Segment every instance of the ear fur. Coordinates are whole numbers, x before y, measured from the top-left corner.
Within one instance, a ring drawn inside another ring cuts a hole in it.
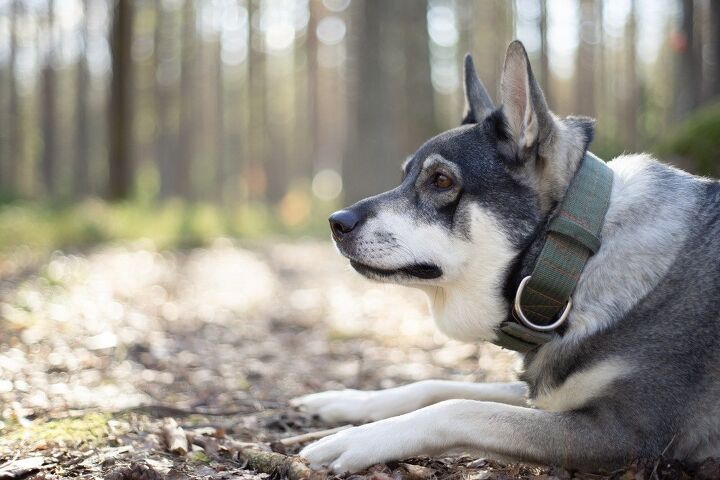
[[[502,106],[517,153],[517,157],[521,161],[528,160],[536,156],[540,140],[547,137],[554,126],[554,121],[541,89],[534,77],[526,51],[522,43],[516,40],[509,45],[506,56],[501,81]]]
[[[543,92],[534,77],[526,51],[520,41],[514,41],[508,46],[501,82],[502,109],[500,117],[504,122],[491,115],[488,119],[495,119],[498,142],[498,153],[519,179],[537,190],[541,211],[546,212],[562,197],[592,139],[593,123],[591,119],[580,117],[557,118],[548,108]]]
[[[464,60],[464,67],[465,105],[465,112],[462,124],[468,124],[479,123],[495,109],[494,105],[484,86],[477,75],[471,55],[466,53]]]

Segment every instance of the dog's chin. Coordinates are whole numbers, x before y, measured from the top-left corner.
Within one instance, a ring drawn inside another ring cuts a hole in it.
[[[424,281],[436,279],[442,276],[442,269],[436,265],[427,263],[412,264],[394,269],[382,269],[367,265],[356,260],[350,259],[351,266],[360,274],[370,279],[380,281],[400,283],[411,283],[414,281],[424,280]]]

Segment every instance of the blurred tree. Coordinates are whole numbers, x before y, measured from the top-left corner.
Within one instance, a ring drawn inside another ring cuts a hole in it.
[[[42,72],[42,110],[41,115],[43,144],[41,162],[41,178],[45,193],[50,196],[56,193],[56,178],[58,145],[57,141],[56,106],[56,90],[57,84],[55,66],[56,49],[55,44],[55,0],[48,0],[47,7],[46,30],[46,47]]]
[[[640,90],[638,85],[638,81],[636,68],[637,64],[637,0],[631,0],[630,9],[626,25],[624,39],[625,43],[624,56],[625,54],[624,75],[624,86],[623,91],[619,96],[622,100],[622,104],[619,110],[622,114],[621,119],[619,119],[622,123],[621,135],[627,148],[635,148],[638,144],[638,117],[640,102]]]
[[[160,179],[160,189],[159,194],[161,199],[168,199],[175,190],[175,170],[173,166],[173,153],[176,147],[176,132],[174,126],[174,117],[172,107],[175,65],[176,61],[175,44],[173,40],[174,31],[172,27],[172,21],[175,17],[174,12],[165,11],[163,0],[155,0],[154,50],[155,76],[154,82],[155,88],[155,157]]]
[[[176,156],[175,174],[176,178],[176,190],[174,194],[192,201],[194,197],[191,177],[193,166],[193,159],[196,145],[195,138],[195,132],[198,127],[196,123],[196,100],[198,96],[196,77],[196,23],[195,6],[193,0],[184,0],[182,14],[181,53],[180,106],[180,120],[178,149]]]
[[[214,89],[214,144],[215,168],[214,191],[216,200],[222,202],[224,198],[226,177],[230,172],[226,164],[225,133],[225,122],[224,118],[225,112],[225,96],[224,71],[222,57],[222,34],[218,33],[214,51],[214,78],[215,82]]]
[[[379,0],[369,0],[353,4],[356,30],[351,48],[353,53],[351,59],[356,76],[350,83],[350,110],[351,114],[349,139],[343,167],[343,183],[346,203],[352,203],[373,193],[388,189],[398,178],[397,165],[399,158],[388,158],[394,154],[390,137],[397,134],[394,123],[391,109],[395,99],[391,98],[390,85],[391,76],[390,70],[399,59],[392,58],[390,50],[394,45],[383,40],[383,35],[386,31],[385,23],[395,8]]]
[[[674,43],[678,56],[678,66],[676,70],[676,93],[675,114],[677,118],[682,118],[698,105],[700,86],[700,75],[695,24],[694,20],[695,10],[694,0],[681,0],[681,19],[680,30]]]
[[[456,126],[463,92],[459,76],[462,53],[471,50],[484,83],[495,94],[507,44],[518,31],[527,36],[529,53],[550,103],[562,113],[582,113],[600,117],[595,148],[605,155],[643,148],[675,127],[679,118],[720,93],[720,0],[676,0],[673,11],[640,1],[578,0],[579,40],[577,47],[552,43],[576,29],[560,23],[576,14],[549,0],[438,0],[356,1],[293,0],[286,3],[261,0],[163,0],[107,1],[7,0],[2,2],[0,72],[3,113],[0,183],[3,195],[42,193],[51,198],[69,194],[78,199],[101,190],[113,198],[126,198],[134,187],[148,199],[159,189],[160,199],[213,200],[231,205],[250,200],[252,212],[259,202],[280,203],[286,225],[306,204],[315,208],[336,196],[342,186],[333,172],[341,173],[348,201],[395,186],[400,162],[436,131]],[[300,193],[317,178],[312,190],[323,202],[311,202]],[[670,48],[662,47],[663,34],[669,33]]]
[[[710,93],[711,96],[716,96],[720,95],[720,1],[713,0],[708,3],[710,3],[711,31],[712,37],[711,42],[713,51],[714,77],[711,83],[712,87]]]
[[[18,178],[18,166],[22,161],[22,155],[23,133],[20,106],[20,99],[18,94],[17,77],[18,24],[18,19],[21,0],[12,0],[10,14],[10,57],[8,61],[9,107],[9,124],[8,153],[5,159],[6,164],[0,175],[4,191],[10,195],[15,195],[18,190],[17,186]]]
[[[539,22],[540,38],[540,75],[539,79],[545,95],[548,105],[553,105],[551,88],[552,86],[550,75],[551,74],[549,64],[547,30],[548,32],[547,21],[547,0],[538,0],[540,8]]]
[[[435,134],[434,113],[434,101],[417,101],[424,98],[432,99],[434,93],[431,78],[429,43],[427,25],[427,7],[426,2],[412,0],[403,8],[404,14],[402,24],[404,29],[402,43],[406,47],[403,53],[404,61],[404,71],[405,77],[402,82],[403,96],[399,98],[404,101],[403,109],[402,124],[405,130],[405,138],[401,145],[400,158],[388,159],[391,163],[395,161],[396,172],[405,155],[412,153],[428,138]]]
[[[433,94],[428,63],[428,45],[425,1],[405,0],[388,3],[381,0],[368,0],[356,4],[351,60],[356,74],[350,85],[351,120],[343,173],[346,201],[352,202],[395,186],[400,176],[399,166],[405,155],[412,153],[433,129],[432,108],[427,101]],[[405,47],[402,38],[393,37],[397,32],[395,26],[404,24],[406,29],[414,33],[404,38],[409,44]],[[402,139],[402,126],[409,128],[412,123],[418,125]],[[413,52],[413,56],[405,57],[405,48]],[[401,80],[404,76],[409,81],[410,89]],[[422,108],[416,104],[426,104]],[[398,109],[399,104],[406,107]]]
[[[132,158],[132,88],[133,84],[132,65],[132,42],[133,0],[115,0],[111,38],[112,74],[109,104],[109,143],[108,147],[109,161],[109,178],[108,193],[110,199],[117,200],[127,199],[130,195],[133,181]]]
[[[275,204],[280,201],[288,190],[291,172],[288,165],[287,144],[291,135],[293,115],[292,100],[294,92],[295,75],[285,75],[283,71],[286,67],[286,62],[292,62],[284,56],[269,56],[265,59],[264,102],[265,110],[264,114],[265,124],[266,152],[264,166],[266,189],[264,199],[271,204]]]
[[[76,120],[73,186],[73,194],[78,197],[83,197],[89,193],[90,189],[89,166],[89,140],[88,117],[88,100],[90,81],[87,58],[88,48],[88,16],[89,0],[83,0],[82,4],[83,12],[83,20],[81,28],[82,49],[78,58],[76,70],[76,91],[75,116]]]
[[[330,55],[342,55],[348,47],[347,34],[340,44],[331,46],[319,43],[317,36],[317,27],[314,23],[321,21],[324,8],[320,2],[311,2],[311,13],[316,19],[308,30],[308,60],[311,70],[310,76],[311,86],[309,102],[311,113],[314,109],[312,124],[314,129],[313,160],[313,172],[328,169],[338,172],[342,171],[343,157],[346,152],[347,123],[349,119],[347,97],[345,89],[348,72],[344,63],[324,62],[320,60]]]
[[[509,42],[515,38],[514,19],[514,2],[499,0],[492,0],[484,2],[471,2],[473,23],[470,28],[470,38],[471,50],[474,54],[477,70],[480,77],[494,101],[499,102],[498,94],[505,53]]]
[[[241,178],[245,187],[247,198],[251,200],[262,200],[266,199],[267,174],[263,164],[268,157],[267,145],[268,123],[266,105],[266,56],[261,52],[262,38],[252,26],[260,24],[261,13],[261,3],[257,0],[248,0],[249,23],[250,27],[248,64],[249,94],[247,99],[248,117],[248,129],[245,138],[248,143],[247,154],[240,164]]]
[[[316,137],[317,127],[317,119],[315,114],[317,98],[317,54],[318,44],[317,33],[318,11],[323,5],[319,2],[309,2],[308,7],[309,18],[305,31],[297,32],[300,37],[293,51],[294,89],[293,108],[294,114],[292,120],[290,135],[286,153],[289,179],[295,184],[313,173],[314,157],[317,145]]]
[[[593,115],[595,111],[595,78],[597,74],[596,61],[596,51],[599,41],[601,24],[596,17],[596,0],[580,0],[579,6],[580,20],[579,33],[580,37],[576,57],[576,104],[575,113],[586,115]]]
[[[309,138],[307,139],[308,145],[309,169],[313,172],[313,167],[317,162],[317,158],[320,153],[320,147],[322,140],[320,137],[322,119],[320,118],[321,114],[319,92],[319,85],[321,81],[321,73],[318,67],[318,40],[316,32],[318,21],[321,17],[321,13],[322,3],[311,1],[309,5],[309,12],[310,16],[307,29],[306,53],[307,71],[308,80],[307,85],[307,98],[306,115],[304,119],[304,123],[309,126]],[[332,93],[326,90],[325,94],[329,95]]]

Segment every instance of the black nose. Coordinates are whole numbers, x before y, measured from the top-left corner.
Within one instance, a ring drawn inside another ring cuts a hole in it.
[[[351,210],[341,210],[334,213],[329,217],[329,221],[332,233],[335,238],[339,239],[344,235],[352,231],[357,225],[360,217]]]

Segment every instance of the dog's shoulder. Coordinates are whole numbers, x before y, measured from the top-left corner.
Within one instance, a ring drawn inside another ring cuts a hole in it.
[[[574,308],[568,321],[568,330],[559,341],[552,342],[525,358],[525,369],[521,378],[529,383],[530,397],[545,409],[568,409],[590,404],[601,398],[626,397],[618,391],[618,384],[633,384],[626,391],[644,391],[650,382],[668,383],[666,391],[670,391],[689,378],[687,371],[697,371],[700,365],[717,364],[705,344],[720,344],[717,309],[701,307],[707,300],[698,298],[698,294],[710,297],[715,284],[720,292],[720,268],[716,253],[720,248],[720,184],[660,163],[647,154],[621,156],[608,163],[615,174],[610,206],[602,233],[603,243],[599,252],[589,261],[573,296]],[[669,352],[683,352],[688,358],[681,355],[664,357]]]

